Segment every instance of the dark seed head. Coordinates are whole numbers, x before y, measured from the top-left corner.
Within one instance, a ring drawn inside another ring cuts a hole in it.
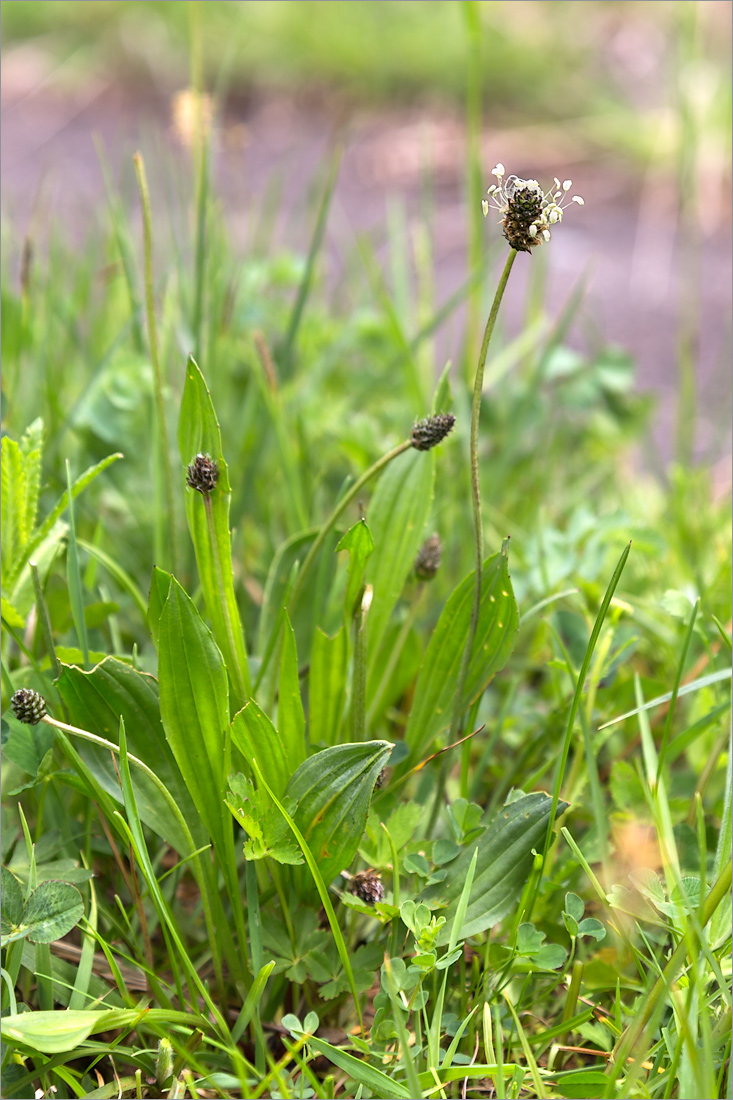
[[[368,904],[373,905],[384,899],[384,888],[379,874],[371,869],[356,874],[350,882],[350,891],[361,900]]]
[[[416,577],[421,581],[428,581],[434,578],[440,566],[442,549],[440,539],[437,534],[433,534],[422,545],[415,559],[414,566]]]
[[[536,226],[541,216],[543,208],[543,195],[538,186],[536,188],[526,187],[513,189],[511,196],[508,200],[506,209],[502,222],[503,235],[511,247],[519,251],[529,252],[543,241],[542,235],[536,233]],[[530,234],[530,227],[535,224],[535,235]]]
[[[382,789],[387,780],[388,772],[387,768],[385,767],[379,773],[375,782],[375,789]]]
[[[217,462],[207,454],[197,454],[187,469],[187,485],[203,494],[212,492],[218,482],[219,472]]]
[[[443,441],[451,431],[455,423],[455,416],[450,413],[441,413],[426,418],[414,424],[410,438],[410,443],[416,450],[427,451]]]
[[[35,725],[46,715],[47,711],[45,700],[39,693],[30,689],[18,689],[11,698],[10,705],[16,717],[21,723]]]

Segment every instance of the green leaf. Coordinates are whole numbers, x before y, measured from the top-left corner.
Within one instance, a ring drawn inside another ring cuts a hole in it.
[[[360,600],[366,563],[373,552],[375,545],[371,532],[364,518],[348,530],[336,546],[336,553],[347,549],[350,556],[347,585],[344,600],[344,616],[347,627],[352,622],[360,607]]]
[[[170,589],[171,575],[155,565],[152,573],[148,604],[147,616],[148,626],[156,649],[158,648],[160,619]]]
[[[417,682],[414,701],[405,735],[413,757],[421,752],[450,724],[455,686],[468,633],[473,596],[474,576],[472,572],[454,591],[447,601],[430,641]],[[482,576],[481,609],[464,692],[463,709],[467,708],[482,694],[492,677],[504,667],[514,647],[518,625],[518,613],[509,576],[506,547],[485,561]]]
[[[424,453],[411,448],[393,461],[382,473],[368,509],[368,520],[376,548],[367,570],[367,581],[373,585],[373,598],[369,613],[370,675],[392,612],[401,594],[419,549],[432,504],[435,459],[433,452]],[[369,697],[375,686],[370,682]]]
[[[562,946],[555,944],[542,945],[532,956],[532,960],[536,966],[546,969],[557,969],[563,965],[567,956],[567,951]]]
[[[343,1050],[315,1036],[310,1036],[307,1043],[360,1084],[371,1091],[373,1096],[382,1097],[386,1100],[410,1100],[413,1094],[405,1085],[393,1080],[379,1070],[355,1058]]]
[[[283,605],[288,584],[295,562],[305,560],[309,547],[320,530],[316,527],[292,536],[279,546],[271,562],[265,586],[259,624],[257,652],[264,655],[267,644],[278,620],[279,612]]]
[[[426,900],[440,898],[448,901],[444,913],[448,921],[441,930],[438,940],[439,945],[448,944],[465,877],[477,846],[478,850],[477,865],[461,936],[466,938],[490,928],[503,918],[516,904],[527,882],[533,863],[533,850],[541,848],[546,834],[552,799],[544,793],[534,793],[523,797],[502,808],[475,845],[468,845],[450,867],[450,874],[445,882],[427,888],[421,896]],[[566,809],[568,804],[561,801],[558,805],[558,815]]]
[[[567,892],[565,898],[565,911],[577,921],[581,920],[583,916],[585,906],[581,898],[572,892]]]
[[[17,765],[35,780],[44,758],[52,746],[55,738],[54,730],[45,723],[40,723],[35,726],[21,723],[9,716],[10,735],[3,746],[3,756]]]
[[[579,924],[577,933],[581,936],[590,936],[599,941],[603,940],[606,934],[606,930],[603,924],[598,920],[594,918],[585,918]]]
[[[517,952],[521,955],[532,955],[539,951],[547,934],[536,929],[533,924],[529,922],[520,924],[517,933]]]
[[[291,771],[297,768],[306,759],[305,720],[301,698],[297,651],[295,637],[289,618],[285,611],[280,669],[278,704],[278,730],[285,754]]]
[[[244,703],[251,690],[244,633],[234,589],[229,521],[231,491],[227,465],[222,452],[220,431],[210,394],[200,369],[189,355],[180,412],[178,437],[181,460],[186,467],[198,453],[206,453],[218,463],[219,475],[215,489],[206,496],[188,487],[186,493],[186,513],[207,611],[213,626],[214,637],[223,655],[234,688],[236,705]]]
[[[109,1015],[107,1012],[91,1011],[53,1011],[24,1013],[19,1015],[2,1018],[2,1033],[4,1041],[12,1043],[20,1043],[42,1053],[51,1054],[61,1053],[73,1050],[88,1038],[97,1025]]]
[[[28,928],[29,939],[34,943],[47,944],[62,938],[77,924],[84,914],[84,907],[81,895],[77,888],[69,883],[52,880],[41,883],[30,895],[26,904],[23,916],[23,922]]]
[[[193,603],[175,578],[171,578],[169,593],[160,617],[159,634],[159,685],[161,718],[166,737],[184,780],[201,818],[213,839],[225,849],[225,829],[231,829],[224,801],[227,777],[231,769],[229,726],[228,678],[222,657],[211,633],[202,621]]]
[[[569,1100],[593,1100],[607,1096],[607,1088],[610,1078],[601,1070],[584,1070],[580,1072],[571,1072],[564,1074],[555,1074],[553,1079],[560,1091],[561,1095]],[[552,1085],[553,1081],[547,1083]]]
[[[206,836],[190,794],[166,737],[161,721],[158,682],[153,676],[139,671],[114,657],[107,657],[89,672],[63,664],[58,689],[73,724],[119,745],[119,718],[124,718],[129,751],[153,770],[180,807],[198,847],[205,842]],[[134,769],[132,782],[138,811],[144,823],[179,853],[187,854],[189,846],[174,815],[152,780],[138,769]],[[109,751],[79,739],[75,748],[95,779],[112,798],[122,804],[118,771]]]
[[[28,539],[25,521],[25,501],[26,479],[22,453],[18,442],[7,436],[3,436],[1,447],[2,451],[1,462],[1,536],[0,545],[3,567],[3,587],[7,590],[8,580],[12,575],[17,557]]]
[[[283,740],[270,719],[252,698],[242,710],[235,715],[231,727],[232,742],[248,763],[255,758],[266,780],[279,798],[285,790],[291,777],[292,770]]]
[[[50,1054],[62,1053],[73,1050],[91,1034],[121,1028],[132,1028],[141,1020],[140,1008],[129,1009],[44,1011],[32,1011],[2,1018],[2,1039],[13,1046],[20,1044],[41,1053]],[[167,1026],[179,1024],[191,1028],[201,1025],[201,1017],[168,1009],[148,1009],[146,1015],[149,1020]]]
[[[0,598],[2,613],[2,620],[8,627],[21,632],[25,630],[25,620],[4,596]]]
[[[327,636],[320,628],[316,629],[313,643],[309,679],[309,732],[311,744],[324,743],[331,746],[339,739],[345,699],[348,667],[348,642],[345,627],[342,626],[334,637]]]
[[[293,818],[317,861],[324,882],[328,885],[340,871],[348,867],[355,855],[363,834],[371,796],[378,774],[387,763],[393,746],[387,741],[373,741],[359,744],[349,744],[329,747],[316,754],[299,767],[288,784],[286,794],[299,802]]]
[[[0,883],[1,889],[0,900],[1,898],[0,924],[3,937],[12,935],[14,931],[22,922],[24,906],[24,900],[22,888],[17,878],[4,867],[2,867]]]
[[[245,859],[254,860],[270,857],[281,863],[299,864],[303,862],[299,847],[292,837],[287,823],[278,809],[270,801],[266,792],[257,790],[250,780],[239,774],[230,777],[229,784],[231,790],[226,802],[235,819],[245,831],[249,839],[245,842],[244,849]],[[287,812],[294,810],[294,803],[288,799]]]
[[[8,564],[9,573],[2,586],[11,586],[15,583],[22,568],[37,548],[46,538],[50,533],[56,522],[68,507],[68,492],[65,491],[40,525],[33,533],[13,562]],[[72,499],[76,499],[90,483],[113,463],[124,457],[121,453],[116,453],[109,456],[94,466],[90,467],[73,482],[71,491]]]

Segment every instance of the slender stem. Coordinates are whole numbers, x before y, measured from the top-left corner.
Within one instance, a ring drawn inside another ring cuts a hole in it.
[[[482,398],[484,371],[489,346],[498,313],[512,267],[518,253],[511,248],[499,281],[485,329],[476,372],[474,387],[470,436],[470,459],[475,545],[475,571],[474,596],[468,634],[459,672],[449,737],[449,742],[455,740],[463,711],[463,695],[479,618],[481,600],[483,556],[484,552],[481,507],[478,444],[480,411]]]
[[[177,574],[177,565],[173,479],[168,441],[163,394],[163,381],[158,352],[158,345],[154,303],[152,261],[152,224],[150,200],[144,164],[142,156],[138,151],[133,158],[141,200],[143,220],[143,230],[146,307],[151,359],[153,367],[155,384],[155,398],[161,455],[166,491],[166,504],[168,516],[168,542],[172,572]]]
[[[399,455],[411,447],[411,441],[407,440],[397,446],[377,460],[351,487],[341,499],[321,528],[299,571],[289,603],[288,611],[291,619],[296,606],[303,590],[305,580],[324,542],[338,519],[366,484],[390,462]]]

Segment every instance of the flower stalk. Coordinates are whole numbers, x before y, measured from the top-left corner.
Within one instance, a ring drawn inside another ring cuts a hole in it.
[[[470,434],[470,459],[475,558],[474,595],[468,634],[459,672],[449,737],[449,741],[455,740],[463,710],[463,695],[480,612],[482,584],[482,569],[484,553],[483,526],[482,522],[478,447],[480,414],[485,366],[489,346],[510,273],[518,252],[511,248],[499,281],[485,329],[479,356],[474,385]]]

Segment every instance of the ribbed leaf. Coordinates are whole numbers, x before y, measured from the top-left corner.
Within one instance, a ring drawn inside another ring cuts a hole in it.
[[[338,740],[343,715],[348,667],[348,639],[343,625],[334,637],[330,637],[318,628],[314,637],[309,678],[309,731],[311,744],[324,743],[331,746]]]
[[[376,548],[367,568],[367,581],[373,585],[373,598],[369,613],[370,670],[372,668],[388,622],[409,574],[420,546],[432,503],[434,476],[434,454],[410,449],[397,458],[382,473],[368,510],[368,521]]]
[[[71,723],[118,744],[120,717],[124,718],[129,751],[149,766],[164,784],[181,810],[197,843],[204,844],[205,836],[192,800],[164,733],[160,715],[158,684],[154,677],[136,670],[122,661],[109,657],[87,673],[73,666],[63,665],[58,685],[59,692],[68,710]],[[143,822],[181,854],[188,854],[188,845],[181,832],[179,824],[152,781],[138,769],[133,769],[133,782],[137,806]],[[94,777],[113,799],[122,803],[118,772],[109,752],[80,740],[74,743],[78,753]]]
[[[201,372],[193,358],[189,356],[180,414],[178,436],[181,459],[186,467],[198,453],[206,453],[218,463],[219,475],[215,489],[205,497],[199,492],[188,488],[186,494],[186,512],[207,611],[212,623],[214,636],[225,660],[235,693],[235,705],[243,705],[251,690],[244,632],[234,591],[229,520],[231,491],[227,466],[222,451],[220,430],[209,392]],[[209,505],[211,510],[211,523],[207,518],[206,510]]]
[[[533,851],[542,849],[553,799],[544,793],[533,793],[522,797],[502,808],[475,845],[469,845],[450,865],[448,878],[445,882],[429,888],[422,895],[425,899],[439,897],[448,901],[448,906],[440,911],[447,919],[439,935],[438,944],[445,944],[449,942],[465,879],[474,851],[478,847],[478,859],[465,917],[457,934],[461,938],[475,935],[491,927],[506,916],[517,902],[528,879],[533,863]],[[559,801],[557,811],[557,817],[567,808],[568,803]]]
[[[299,803],[293,817],[317,861],[324,881],[328,885],[342,869],[348,868],[355,855],[364,831],[371,795],[378,775],[389,759],[393,745],[385,740],[333,746],[317,753],[300,766],[288,784],[286,793]]]
[[[405,736],[413,757],[427,748],[433,739],[450,724],[456,682],[468,633],[473,598],[474,576],[471,572],[448,599],[429,643],[415,689],[415,698]],[[483,567],[481,607],[464,694],[463,705],[465,709],[483,692],[493,676],[504,667],[514,647],[518,625],[518,613],[509,576],[506,547],[501,552],[486,560]]]
[[[254,700],[250,700],[243,709],[236,714],[231,724],[231,736],[233,744],[248,762],[255,758],[268,784],[279,798],[284,793],[293,771],[293,766],[289,761],[284,742],[269,717],[265,714]]]
[[[224,802],[226,779],[230,771],[228,680],[224,661],[211,633],[202,621],[193,603],[175,578],[171,578],[169,592],[160,617],[159,634],[159,689],[161,718],[167,739],[184,780],[201,818],[213,839],[225,849],[224,828],[231,828]]]
[[[295,636],[286,612],[285,614],[280,669],[278,704],[278,732],[292,773],[306,758],[305,720],[300,690],[300,684]]]

